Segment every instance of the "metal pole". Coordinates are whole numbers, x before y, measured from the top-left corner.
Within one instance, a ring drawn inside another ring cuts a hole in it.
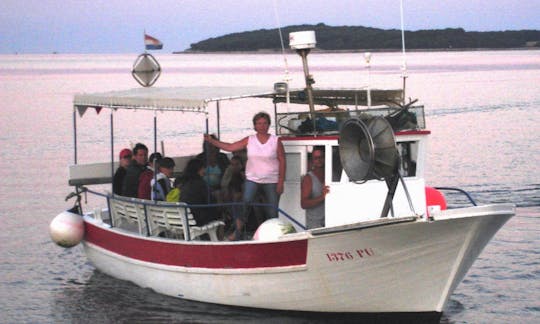
[[[113,117],[113,109],[111,109],[110,118],[110,137],[111,157],[111,192],[115,193],[114,192],[113,190],[114,188],[114,136]]]
[[[275,134],[278,135],[278,129],[277,112],[277,103],[274,102],[274,117],[275,121],[274,119],[275,127]]]
[[[156,160],[154,160],[153,168],[154,170],[153,174],[154,182],[154,186],[152,186],[151,184],[151,199],[154,196],[155,199],[155,194],[153,195],[154,192],[154,187],[157,183],[157,174],[158,170]],[[154,111],[154,153],[157,152],[157,113],[158,112]],[[146,207],[145,209],[145,220],[147,223]]]
[[[153,132],[154,138],[154,152],[157,152],[157,120],[156,111],[154,111],[154,134]]]
[[[383,218],[387,217],[389,212],[392,207],[393,209],[393,200],[399,180],[399,176],[397,175],[393,175],[392,177],[388,178],[385,179],[388,189],[387,196],[383,206],[383,209],[380,217]]]
[[[73,120],[74,144],[74,164],[77,164],[77,159],[78,161],[77,154],[77,129],[76,116],[77,110],[76,106],[74,106],[73,113]]]
[[[208,170],[209,153],[209,149],[207,147],[211,144],[206,142],[205,142],[203,143],[203,147],[205,158],[205,162],[203,167],[205,168],[205,175]],[[209,185],[207,183],[207,203],[210,203],[211,195],[211,190]],[[206,127],[206,134],[209,134],[209,124],[208,113],[206,113],[206,117],[205,121]],[[208,180],[209,179],[209,175],[207,175]]]
[[[220,138],[220,101],[218,101],[220,100],[216,101],[217,119],[217,136],[219,140]]]
[[[370,52],[366,52],[364,55],[365,63],[366,61],[366,66],[368,74],[367,91],[367,104],[369,110],[371,107],[371,66],[370,62],[371,60],[371,56],[372,56]]]
[[[401,69],[402,71],[403,86],[402,99],[402,103],[404,106],[405,102],[406,94],[405,95],[406,87],[407,69],[405,49],[405,38],[404,23],[403,4],[403,0],[401,0],[400,3],[400,11],[401,27],[402,49],[402,58],[403,60]]]
[[[312,119],[313,131],[316,135],[316,129],[315,112],[313,98],[312,85],[314,82],[313,77],[309,74],[309,70],[307,60],[307,56],[310,50],[308,49],[301,49],[303,50],[298,50],[298,54],[302,57],[303,67],[305,77],[307,97],[310,110],[311,119]]]

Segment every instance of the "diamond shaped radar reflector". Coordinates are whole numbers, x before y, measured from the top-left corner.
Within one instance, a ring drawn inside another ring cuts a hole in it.
[[[150,87],[156,82],[159,77],[161,73],[161,68],[159,64],[155,58],[151,54],[145,53],[140,55],[139,55],[134,63],[132,73],[133,76],[138,83],[144,87]]]

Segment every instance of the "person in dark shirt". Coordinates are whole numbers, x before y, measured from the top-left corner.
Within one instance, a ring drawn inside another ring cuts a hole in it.
[[[145,145],[141,143],[137,143],[133,149],[133,154],[134,158],[126,169],[126,173],[123,184],[122,189],[122,195],[128,197],[137,197],[138,186],[139,182],[139,178],[141,174],[146,168],[148,160],[148,149]]]
[[[132,151],[127,148],[120,151],[119,158],[119,166],[116,171],[113,178],[113,193],[116,195],[122,195],[122,189],[124,178],[126,174],[126,169],[130,163],[132,159]]]
[[[209,203],[209,190],[207,184],[203,178],[205,171],[204,163],[199,159],[196,158],[189,161],[185,168],[183,173],[184,177],[184,182],[181,190],[180,201],[187,203],[189,205],[203,205]],[[190,207],[198,227],[204,225],[212,221],[217,219],[217,213],[214,207]]]

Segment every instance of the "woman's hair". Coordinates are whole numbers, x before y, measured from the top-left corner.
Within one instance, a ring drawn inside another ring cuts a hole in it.
[[[186,180],[197,178],[200,176],[198,172],[203,168],[204,168],[204,164],[202,160],[195,158],[196,159],[191,159],[187,164],[183,172],[183,178]]]
[[[255,115],[254,114],[253,121],[253,125],[255,125],[255,124],[258,119],[262,118],[266,119],[269,125],[271,124],[271,122],[270,115],[268,113],[264,112],[260,112]]]

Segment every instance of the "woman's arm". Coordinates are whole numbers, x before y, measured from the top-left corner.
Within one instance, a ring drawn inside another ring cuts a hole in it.
[[[222,142],[213,138],[208,134],[204,134],[204,140],[217,147],[223,150],[230,152],[238,151],[243,149],[247,147],[248,141],[248,137],[243,138],[243,139],[233,143],[230,143]]]

